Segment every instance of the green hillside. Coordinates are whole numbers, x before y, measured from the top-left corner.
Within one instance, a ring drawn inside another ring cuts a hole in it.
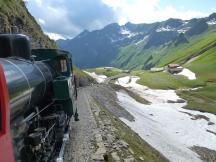
[[[201,79],[208,82],[216,82],[216,47],[213,47],[205,52],[197,58],[197,59],[190,63],[185,65],[187,67],[195,72],[198,76]]]
[[[187,67],[196,73],[198,78],[206,82],[206,86],[196,91],[183,92],[179,94],[181,95],[181,96],[189,100],[188,108],[197,109],[201,111],[206,111],[211,112],[216,114],[216,47],[213,47],[208,50],[201,55],[195,60],[190,63],[185,65]]]
[[[190,39],[190,43],[182,45],[176,48],[171,48],[169,52],[159,61],[158,66],[162,66],[166,65],[170,63],[178,63],[191,70],[196,73],[197,80],[188,80],[184,77],[179,76],[175,76],[168,73],[162,73],[138,72],[134,73],[138,75],[142,78],[139,81],[139,83],[146,85],[152,88],[167,89],[177,89],[186,88],[203,87],[199,89],[192,91],[184,90],[186,91],[178,90],[178,94],[189,102],[186,108],[199,110],[202,111],[214,113],[216,114],[216,53],[216,29],[212,28],[207,32],[197,37]]]
[[[176,63],[183,64],[185,63],[192,58],[200,55],[212,48],[216,47],[216,26],[211,26],[208,31],[207,31],[202,34],[191,37],[188,38],[188,43],[184,43],[177,45],[176,46],[176,42],[172,42],[168,44],[162,45],[158,47],[154,47],[147,49],[142,48],[145,46],[146,42],[145,40],[139,43],[130,45],[122,48],[121,47],[118,57],[113,61],[113,65],[126,69],[149,69],[152,67],[158,66],[162,66],[166,65],[170,63]]]
[[[213,26],[206,32],[202,34],[195,37],[193,37],[190,39],[188,44],[184,44],[179,46],[176,48],[171,48],[169,52],[167,53],[165,57],[162,58],[158,64],[158,65],[163,66],[168,64],[169,63],[173,63],[173,62],[181,64],[184,64],[189,60],[194,57],[201,55],[207,51],[208,51],[215,47],[216,45],[216,26]]]
[[[141,78],[138,82],[151,88],[160,89],[176,89],[180,96],[188,101],[186,108],[199,110],[202,111],[214,113],[216,114],[216,47],[216,25],[209,27],[208,31],[198,35],[188,38],[188,43],[184,43],[176,46],[174,42],[155,48],[145,49],[142,47],[146,44],[145,40],[137,44],[132,44],[132,45],[121,48],[119,55],[113,63],[113,64],[126,69],[134,69],[133,74],[138,76]],[[185,77],[162,72],[157,73],[153,73],[149,71],[141,69],[148,69],[151,67],[160,67],[168,65],[170,63],[177,63],[187,68],[196,73],[197,79],[195,80],[189,80]],[[196,90],[180,90],[183,89],[194,88],[197,87],[203,87]]]
[[[132,44],[132,45],[121,48],[117,58],[112,62],[113,65],[120,68],[127,69],[148,69],[156,65],[162,56],[163,57],[168,52],[169,48],[169,46],[152,47],[153,48],[147,49],[143,49],[143,46],[147,43],[144,41],[137,44]]]
[[[21,0],[0,0],[0,33],[9,33],[11,32],[11,28],[15,28],[14,27],[18,28],[20,33],[28,35],[30,37],[32,46],[34,48],[44,47],[51,48],[56,48],[56,45],[54,41],[50,40],[48,36],[47,36],[42,32],[41,28],[37,23],[34,18],[28,11],[23,1]]]
[[[122,74],[123,71],[119,69],[115,68],[108,68],[104,67],[101,67],[97,68],[87,69],[88,72],[94,72],[99,75],[104,75],[108,77],[114,76],[117,75]]]

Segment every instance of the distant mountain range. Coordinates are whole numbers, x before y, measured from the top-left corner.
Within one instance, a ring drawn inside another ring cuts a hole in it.
[[[136,24],[128,23],[122,26],[115,23],[109,25],[100,30],[97,30],[90,32],[86,30],[84,31],[73,39],[63,40],[58,40],[57,43],[59,47],[65,50],[69,50],[72,54],[76,65],[82,68],[90,68],[102,66],[113,66],[126,69],[148,69],[152,67],[160,65],[168,55],[172,55],[177,50],[189,45],[200,38],[206,36],[206,33],[216,28],[216,13],[212,13],[209,17],[201,18],[195,18],[190,20],[172,19],[172,18],[165,21],[148,24]],[[175,60],[170,61],[175,63]]]

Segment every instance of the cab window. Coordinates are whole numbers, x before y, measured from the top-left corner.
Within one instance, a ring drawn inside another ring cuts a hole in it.
[[[61,59],[60,62],[60,72],[64,72],[62,73],[67,72],[67,60],[65,59]]]

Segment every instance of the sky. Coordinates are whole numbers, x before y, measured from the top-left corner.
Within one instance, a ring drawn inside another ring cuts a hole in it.
[[[185,20],[193,18],[201,17],[205,17],[216,11],[216,0],[24,0],[28,2],[26,5],[31,14],[35,17],[36,21],[40,24],[44,32],[48,35],[53,39],[64,39],[73,38],[84,30],[88,30],[90,31],[100,29],[107,25],[111,23],[117,23],[123,25],[128,22],[135,23],[150,23],[158,21],[162,21],[171,18],[180,18]]]

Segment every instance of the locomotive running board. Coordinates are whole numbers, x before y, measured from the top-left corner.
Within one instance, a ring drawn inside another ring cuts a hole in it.
[[[59,154],[57,158],[56,157],[56,162],[63,162],[64,160],[64,153],[66,145],[69,140],[69,132],[68,132],[64,134],[63,140]]]

